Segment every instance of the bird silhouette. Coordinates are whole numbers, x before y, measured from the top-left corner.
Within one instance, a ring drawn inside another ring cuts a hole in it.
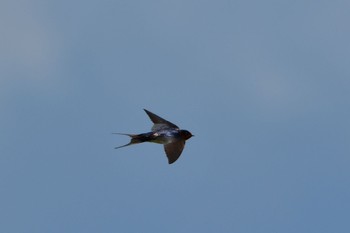
[[[145,108],[144,110],[154,124],[151,129],[151,132],[136,134],[115,133],[113,134],[125,135],[131,138],[130,142],[124,145],[114,148],[117,149],[135,144],[146,142],[150,142],[162,144],[164,145],[164,149],[168,159],[168,163],[171,164],[175,162],[180,156],[184,148],[186,140],[187,140],[193,136],[190,132],[186,130],[182,130],[176,125],[147,110]]]

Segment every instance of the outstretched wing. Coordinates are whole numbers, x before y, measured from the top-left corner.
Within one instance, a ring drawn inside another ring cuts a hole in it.
[[[164,147],[166,154],[167,155],[169,164],[171,164],[175,162],[180,156],[183,150],[185,145],[185,141],[183,140],[179,140],[181,141],[178,141],[164,145]]]
[[[151,120],[154,124],[152,128],[152,130],[153,132],[158,130],[167,129],[179,129],[179,127],[172,123],[166,120],[151,112],[145,109],[144,110],[147,114]]]

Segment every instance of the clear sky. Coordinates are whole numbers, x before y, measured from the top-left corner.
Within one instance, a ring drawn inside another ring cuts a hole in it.
[[[117,232],[135,233],[146,232],[172,232],[307,233],[350,233],[350,43],[350,2],[343,0],[325,1],[293,0],[286,1],[174,0],[170,1],[152,0],[147,1],[75,0],[46,1],[4,0],[0,5],[0,232],[8,233]],[[127,143],[129,139],[111,132],[135,133],[148,132],[152,124],[143,110],[143,107],[197,135],[189,140],[181,157],[175,164],[169,166],[161,145],[146,143],[117,150],[113,147]]]

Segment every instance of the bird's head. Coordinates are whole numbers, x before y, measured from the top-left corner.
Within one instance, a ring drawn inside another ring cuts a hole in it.
[[[193,136],[195,135],[190,134],[192,133],[186,130],[181,130],[180,133],[181,137],[185,140],[187,140]]]

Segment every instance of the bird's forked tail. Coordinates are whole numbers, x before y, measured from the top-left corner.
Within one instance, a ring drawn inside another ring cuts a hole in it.
[[[114,134],[125,135],[130,137],[131,139],[129,143],[118,147],[115,147],[115,149],[117,149],[128,146],[135,144],[141,143],[146,141],[146,139],[144,135],[142,134],[133,134],[117,133],[112,133]]]

